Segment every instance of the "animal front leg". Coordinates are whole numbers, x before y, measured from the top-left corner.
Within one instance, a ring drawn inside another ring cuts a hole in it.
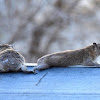
[[[84,65],[87,66],[95,66],[100,67],[100,64],[96,63],[95,63],[91,60],[87,60]]]
[[[100,64],[96,63],[88,63],[84,65],[87,66],[95,66],[100,67]]]

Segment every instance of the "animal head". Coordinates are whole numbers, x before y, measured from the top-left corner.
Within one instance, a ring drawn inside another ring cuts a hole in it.
[[[0,51],[2,51],[8,49],[13,49],[13,47],[11,45],[7,44],[0,44]]]
[[[93,43],[93,46],[95,51],[98,56],[100,55],[100,43]]]

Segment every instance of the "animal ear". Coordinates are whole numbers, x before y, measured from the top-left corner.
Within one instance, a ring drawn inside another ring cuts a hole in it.
[[[95,46],[97,46],[97,44],[95,43],[92,44]]]

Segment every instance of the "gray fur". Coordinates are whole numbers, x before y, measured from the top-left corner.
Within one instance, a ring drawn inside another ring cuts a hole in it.
[[[49,54],[44,56],[39,59],[38,60],[37,62],[38,66],[33,69],[34,74],[36,70],[41,70],[46,69],[52,67],[66,67],[75,65],[79,65],[92,66],[100,66],[99,64],[94,62],[94,61],[100,54],[100,44],[92,43],[94,44],[90,45],[89,46],[82,49],[76,50],[70,50],[57,53]]]
[[[4,73],[2,72],[8,72],[12,71],[16,72],[20,71],[30,73],[28,72],[32,72],[33,71],[28,71],[26,66],[24,65],[25,61],[24,57],[19,53],[14,50],[10,45],[6,44],[2,45],[0,45],[0,72]]]

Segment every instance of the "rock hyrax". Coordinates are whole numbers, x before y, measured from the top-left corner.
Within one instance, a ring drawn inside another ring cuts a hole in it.
[[[87,47],[77,50],[70,50],[57,53],[49,54],[44,56],[39,59],[38,59],[37,63],[37,67],[34,67],[33,72],[35,73],[36,70],[41,70],[46,69],[52,67],[65,67],[73,65],[78,65],[93,66],[100,66],[98,63],[94,62],[94,61],[100,54],[100,44],[92,43],[94,44],[90,45]]]
[[[13,47],[7,44],[2,44],[4,45],[0,45],[0,72],[3,72],[1,73],[5,72],[16,71],[17,72],[18,71],[27,72],[28,73],[33,71],[28,71],[26,66],[24,66],[25,60],[23,56],[19,53],[14,50]]]

